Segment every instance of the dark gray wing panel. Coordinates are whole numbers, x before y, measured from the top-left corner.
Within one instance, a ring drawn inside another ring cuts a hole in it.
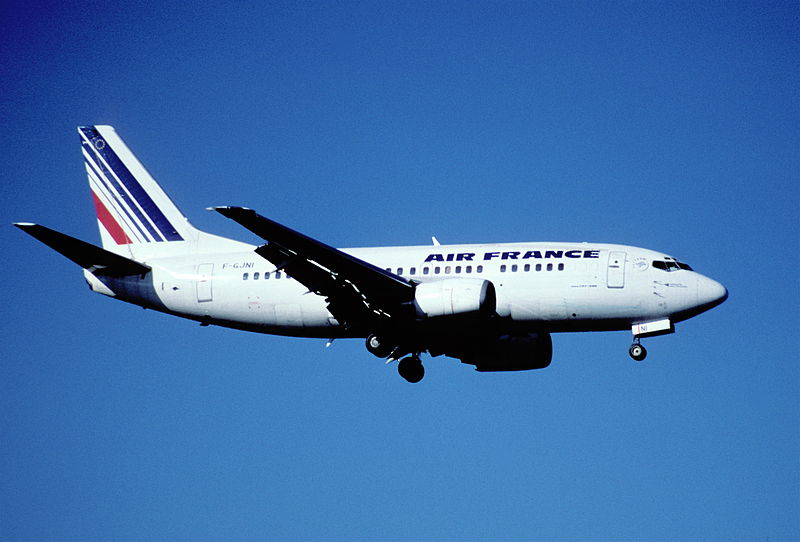
[[[267,241],[266,245],[258,247],[256,252],[301,283],[311,291],[327,298],[330,312],[343,324],[352,327],[366,325],[379,320],[399,316],[408,306],[414,295],[414,284],[403,278],[307,236],[260,215],[253,210],[239,207],[215,207],[216,211],[233,220]]]

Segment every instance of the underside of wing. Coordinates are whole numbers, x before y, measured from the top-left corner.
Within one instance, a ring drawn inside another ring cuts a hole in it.
[[[287,273],[314,293],[326,298],[329,311],[341,324],[350,329],[373,329],[407,313],[413,314],[414,283],[298,232],[260,215],[253,210],[239,207],[215,207],[214,210],[236,222],[268,242],[256,249],[256,253]]]

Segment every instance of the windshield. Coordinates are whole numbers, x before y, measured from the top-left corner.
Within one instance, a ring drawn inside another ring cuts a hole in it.
[[[655,268],[670,272],[681,270],[686,270],[691,271],[693,270],[688,264],[678,261],[673,258],[666,258],[666,256],[664,260],[654,260],[651,265]]]

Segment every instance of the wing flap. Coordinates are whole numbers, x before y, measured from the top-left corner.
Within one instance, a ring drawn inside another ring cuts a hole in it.
[[[16,223],[15,226],[22,230],[85,269],[99,275],[116,276],[139,275],[151,271],[150,267],[62,233],[37,224],[23,223]]]

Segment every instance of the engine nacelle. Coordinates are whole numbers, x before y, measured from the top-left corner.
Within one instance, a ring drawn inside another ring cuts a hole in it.
[[[452,278],[431,282],[420,283],[415,287],[415,304],[419,316],[432,317],[474,314],[486,315],[494,313],[496,309],[496,295],[494,285],[489,281],[481,279],[465,278]]]
[[[485,372],[526,370],[539,369],[549,366],[552,359],[552,341],[549,333],[533,333],[524,335],[504,335],[495,340],[476,349],[475,353],[462,357],[461,362],[474,365],[477,371]]]

